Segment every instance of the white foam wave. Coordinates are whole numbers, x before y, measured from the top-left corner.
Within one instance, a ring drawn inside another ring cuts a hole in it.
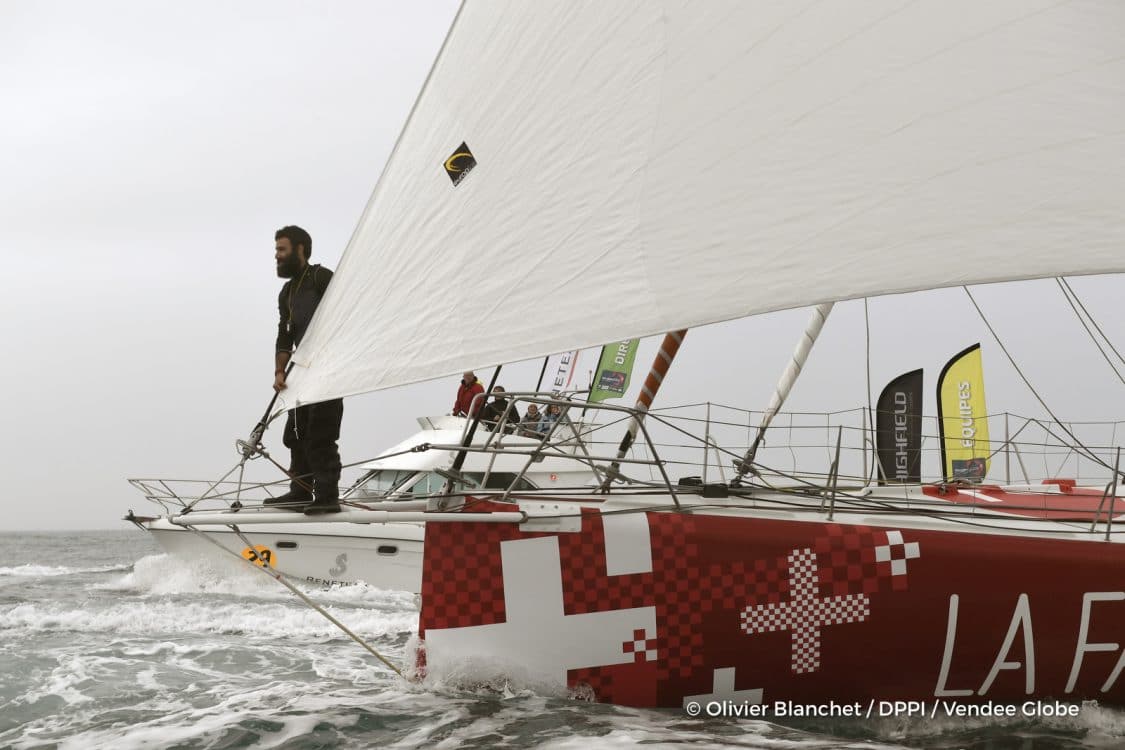
[[[96,567],[75,568],[63,566],[47,566],[28,563],[12,567],[0,567],[0,577],[34,578],[53,577],[70,575],[127,571],[132,566],[126,565],[115,565]]]
[[[117,579],[99,585],[95,588],[113,591],[133,591],[147,594],[166,595],[202,593],[252,595],[278,587],[276,583],[233,560],[202,558],[186,560],[167,554],[157,554],[143,557],[135,562],[131,571]]]
[[[145,556],[136,562],[129,573],[117,579],[95,586],[101,590],[128,591],[157,596],[197,594],[233,595],[268,601],[293,601],[293,594],[270,577],[235,559],[197,558],[189,560],[166,554]],[[319,604],[334,603],[392,611],[417,610],[417,595],[404,592],[379,589],[362,584],[325,588],[311,586],[296,580],[295,585]]]
[[[1096,701],[1083,701],[1077,716],[1037,716],[1031,719],[1019,711],[1013,716],[965,717],[944,716],[939,712],[935,718],[890,718],[870,721],[868,725],[880,739],[910,741],[936,736],[995,729],[1007,726],[1017,726],[1025,729],[1030,721],[1040,731],[1049,732],[1084,733],[1089,741],[1101,736],[1110,739],[1108,746],[1119,747],[1125,745],[1125,710],[1098,705]],[[1048,705],[1051,701],[1042,701],[1040,705]]]
[[[147,658],[157,656],[186,656],[211,653],[214,649],[211,645],[195,643],[178,643],[170,641],[154,641],[143,645],[129,645],[118,648],[118,653],[126,657],[142,657]]]
[[[554,699],[520,691],[486,697],[488,709],[481,712],[480,696],[460,694],[435,695],[439,702],[432,705],[418,696],[411,696],[413,712],[422,718],[407,735],[381,744],[389,748],[440,748],[504,746],[583,750],[592,747],[688,747],[706,750],[735,747],[763,750],[904,750],[901,745],[870,741],[849,742],[810,734],[761,721],[735,720],[721,722],[687,719],[683,715],[664,711],[597,705]],[[529,717],[536,727],[529,733]]]
[[[1115,739],[1114,745],[1119,747],[1125,745],[1125,710],[1101,706],[1092,700],[1084,703],[1081,711],[1078,716],[1073,719],[1079,728],[1083,728],[1095,735]]]
[[[342,637],[338,628],[314,611],[299,604],[283,603],[249,603],[222,601],[194,602],[159,600],[118,603],[99,608],[74,607],[63,603],[22,603],[0,613],[0,630],[97,632],[162,637],[205,633],[244,636],[256,639],[321,639]],[[389,612],[328,606],[324,608],[362,637],[372,638],[407,634],[417,629],[417,614],[410,612]]]
[[[301,680],[252,681],[234,678],[223,681],[204,693],[194,691],[191,701],[179,700],[165,694],[155,695],[129,705],[134,714],[130,721],[107,722],[98,716],[105,706],[83,705],[31,722],[10,745],[4,744],[13,738],[0,733],[0,743],[15,748],[41,747],[46,743],[57,743],[60,748],[110,747],[127,749],[178,746],[206,746],[253,743],[253,747],[270,748],[290,745],[296,738],[308,738],[327,724],[344,731],[356,724],[359,712],[350,709],[367,709],[398,693],[395,689],[374,692],[349,689],[326,689],[326,684]]]
[[[842,744],[839,740],[813,740],[806,737],[796,740],[790,737],[776,738],[768,736],[769,728],[763,723],[746,722],[740,735],[716,737],[709,727],[690,729],[682,725],[664,726],[638,722],[636,726],[624,728],[613,728],[597,737],[597,746],[607,748],[631,748],[639,746],[679,746],[689,747],[693,750],[720,750],[733,747],[748,748],[755,750],[782,750],[822,748],[836,750],[851,748],[874,750],[891,746],[864,742]],[[590,736],[569,736],[546,741],[535,746],[539,750],[586,750],[590,745]]]
[[[86,660],[72,656],[64,656],[59,658],[59,665],[49,673],[44,683],[39,689],[28,691],[19,701],[26,703],[34,703],[48,696],[55,696],[60,698],[70,707],[95,700],[82,692],[83,688],[93,683],[94,679],[87,669]]]

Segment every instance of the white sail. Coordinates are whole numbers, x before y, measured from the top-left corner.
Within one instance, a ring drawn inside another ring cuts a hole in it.
[[[469,2],[462,8],[297,356],[286,406],[399,385],[482,367],[776,310],[864,296],[998,280],[1125,271],[1125,3],[1018,0],[827,3],[823,2],[538,0],[531,2]],[[443,165],[466,144],[477,164],[456,186]]]

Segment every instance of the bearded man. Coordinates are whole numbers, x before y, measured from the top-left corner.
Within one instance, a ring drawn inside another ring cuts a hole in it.
[[[302,508],[307,515],[340,512],[338,487],[341,470],[341,461],[337,444],[343,412],[342,398],[301,406],[289,411],[283,435],[283,443],[291,450],[290,489],[286,494],[264,501],[268,505]],[[278,277],[288,279],[278,297],[279,321],[276,345],[274,390],[280,392],[286,388],[286,369],[295,346],[299,344],[332,277],[332,272],[322,266],[308,264],[312,243],[310,235],[299,226],[286,226],[275,232],[275,258]]]

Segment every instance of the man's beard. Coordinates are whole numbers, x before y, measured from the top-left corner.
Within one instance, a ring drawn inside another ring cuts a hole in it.
[[[300,261],[296,254],[292,254],[286,259],[277,263],[277,274],[279,278],[291,279],[295,277],[300,270]]]

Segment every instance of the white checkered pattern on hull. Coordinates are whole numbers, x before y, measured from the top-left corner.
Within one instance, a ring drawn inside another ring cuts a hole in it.
[[[817,594],[818,582],[817,557],[811,548],[793,550],[788,557],[789,569],[790,598],[788,602],[746,607],[741,616],[743,630],[750,635],[754,634],[789,630],[791,634],[791,670],[799,674],[816,671],[820,665],[820,627],[866,620],[870,613],[870,603],[866,594],[852,594],[821,599]]]
[[[887,544],[875,547],[875,560],[880,563],[890,562],[892,576],[907,575],[907,560],[920,558],[920,545],[916,542],[905,543],[900,531],[886,531]]]

